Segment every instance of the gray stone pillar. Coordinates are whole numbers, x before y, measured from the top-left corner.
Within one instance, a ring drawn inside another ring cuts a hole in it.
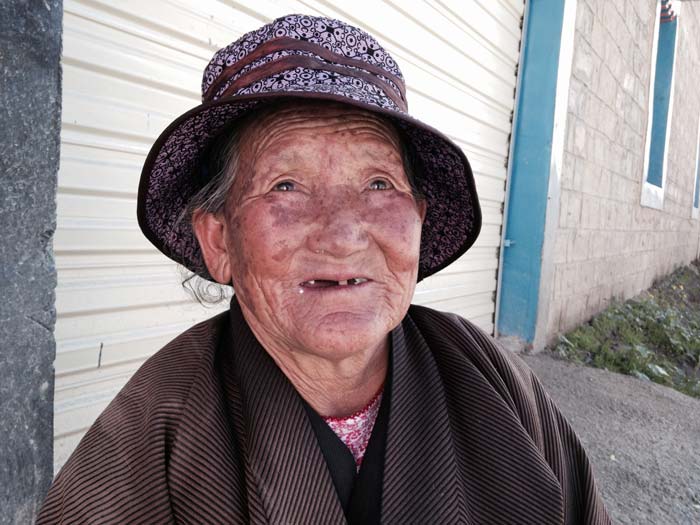
[[[53,472],[53,403],[55,342],[54,338],[56,274],[52,249],[52,240],[56,224],[56,193],[60,140],[62,9],[62,0],[2,0],[0,4],[0,224],[2,235],[0,242],[0,523],[32,523],[51,481]]]

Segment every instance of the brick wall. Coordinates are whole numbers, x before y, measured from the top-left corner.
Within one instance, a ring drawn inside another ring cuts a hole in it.
[[[644,163],[655,5],[653,0],[578,0],[572,71],[570,83],[565,150],[563,161],[558,225],[546,234],[554,236],[553,282],[549,294],[549,311],[546,334],[549,340],[585,321],[604,308],[612,300],[632,297],[650,286],[655,280],[698,256],[699,222],[691,218],[698,119],[700,112],[700,2],[684,2],[679,19],[673,107],[663,210],[640,206]]]

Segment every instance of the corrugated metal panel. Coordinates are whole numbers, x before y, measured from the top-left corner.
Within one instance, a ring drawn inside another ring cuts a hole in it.
[[[510,124],[523,2],[506,0],[498,2],[441,0],[429,3],[392,1],[352,2],[246,0],[241,2],[166,0],[150,1],[66,0],[64,4],[63,119],[55,251],[58,270],[56,389],[56,468],[61,466],[87,428],[144,359],[185,328],[217,311],[199,306],[179,287],[180,274],[174,264],[154,251],[140,233],[135,218],[135,196],[141,165],[154,138],[175,116],[198,103],[201,72],[215,50],[263,23],[288,12],[306,12],[341,17],[375,33],[400,63],[408,82],[408,97],[413,114],[439,127],[466,150],[475,172],[484,214],[483,232],[475,247],[462,259],[419,285],[415,302],[465,315],[487,330],[493,330],[494,301]]]

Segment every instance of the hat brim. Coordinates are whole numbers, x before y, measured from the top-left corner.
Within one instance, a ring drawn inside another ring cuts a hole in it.
[[[287,91],[235,96],[201,104],[178,117],[160,135],[150,150],[143,167],[138,192],[137,219],[143,234],[165,255],[196,273],[204,274],[205,267],[200,249],[189,220],[181,220],[189,199],[201,188],[200,165],[204,154],[214,138],[244,115],[263,104],[282,99],[307,99],[340,102],[366,110],[389,119],[402,130],[422,164],[422,176],[416,183],[426,201],[427,209],[422,231],[418,281],[443,269],[465,253],[475,242],[481,227],[481,214],[472,171],[467,158],[458,146],[437,130],[403,113],[330,92],[292,92]],[[203,277],[213,280],[206,272]]]

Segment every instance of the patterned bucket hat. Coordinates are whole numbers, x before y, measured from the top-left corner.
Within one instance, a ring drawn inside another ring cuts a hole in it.
[[[178,117],[156,140],[145,161],[139,186],[137,216],[142,232],[162,253],[193,271],[204,267],[201,252],[189,221],[180,219],[190,199],[207,181],[203,180],[201,167],[208,147],[219,134],[229,129],[234,121],[272,101],[294,98],[341,102],[370,111],[383,117],[399,128],[412,148],[422,169],[417,187],[426,200],[427,212],[422,231],[418,281],[437,272],[461,256],[476,241],[481,225],[481,214],[471,168],[461,149],[440,132],[408,115],[404,80],[398,65],[376,40],[364,31],[338,20],[296,14],[282,17],[244,36],[218,51],[204,71],[202,86],[203,103]]]

